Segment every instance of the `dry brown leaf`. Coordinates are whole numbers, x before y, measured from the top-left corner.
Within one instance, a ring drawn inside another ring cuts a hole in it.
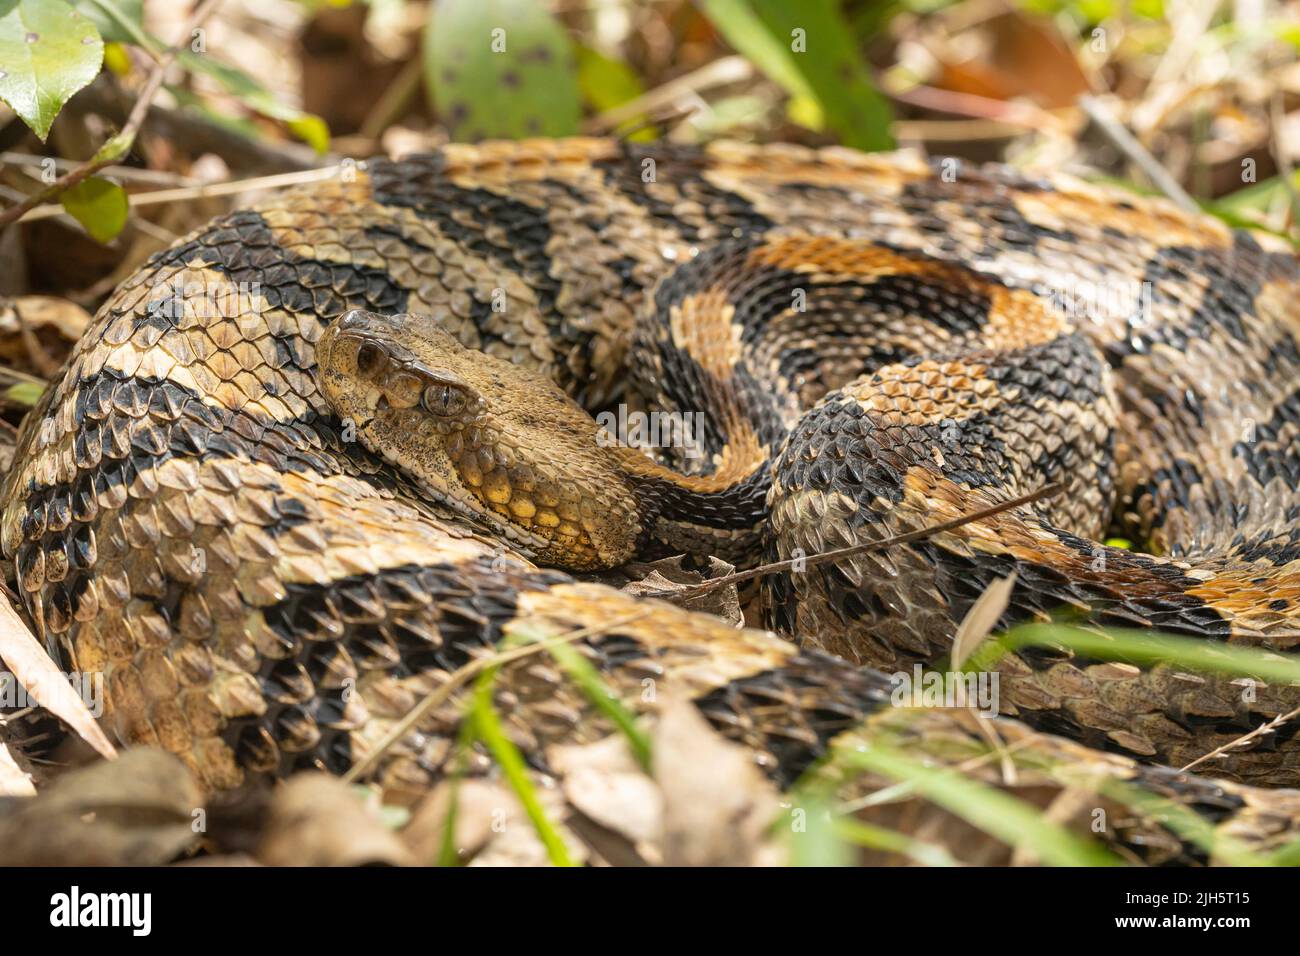
[[[90,314],[75,303],[63,298],[43,295],[29,295],[0,301],[0,364],[44,377],[59,366],[74,344],[79,341],[90,320]],[[33,355],[33,348],[39,349],[40,355]]]
[[[91,316],[84,308],[69,300],[55,296],[39,295],[29,295],[6,300],[0,306],[0,339],[6,340],[19,332],[21,320],[34,332],[49,328],[69,344],[74,344],[80,339],[89,323]]]
[[[513,791],[502,783],[478,779],[461,780],[455,794],[455,830],[453,841],[458,860],[475,866],[545,866],[550,864],[549,855]],[[431,865],[439,861],[453,792],[452,782],[445,781],[414,807],[411,820],[400,834],[418,864]],[[590,857],[588,850],[564,824],[569,810],[562,793],[554,787],[538,787],[537,792],[544,814],[555,824],[571,860],[579,864]]]
[[[764,858],[765,834],[780,805],[775,787],[758,771],[748,751],[718,736],[692,703],[676,700],[663,701],[653,732],[653,775],[663,794],[663,856],[665,865],[726,866],[750,865]]]
[[[547,851],[531,824],[525,816],[513,822],[501,832],[494,834],[490,843],[468,865],[476,867],[536,867],[549,866],[551,862]],[[566,828],[560,827],[558,831],[571,861],[578,865],[585,862],[588,855],[587,848]]]
[[[562,789],[571,806],[600,825],[624,837],[633,845],[659,842],[662,830],[662,797],[654,781],[644,773],[635,760],[624,736],[614,734],[596,743],[552,747],[547,749],[547,764],[562,776]]]
[[[36,791],[30,776],[21,769],[6,746],[0,745],[0,796],[26,797],[35,795]]]
[[[736,626],[743,624],[743,617],[736,585],[725,585],[680,601],[673,597],[674,593],[684,591],[697,584],[732,573],[735,567],[711,556],[706,574],[684,568],[681,555],[651,562],[630,564],[623,570],[634,579],[622,588],[626,592],[637,596],[648,593],[669,592],[662,597],[688,610],[712,614]]]
[[[411,819],[400,835],[419,865],[432,865],[437,862],[442,847],[453,791],[456,796],[455,830],[452,843],[460,860],[468,861],[492,840],[494,826],[504,819],[520,819],[523,813],[512,791],[504,785],[484,780],[469,779],[461,781],[455,791],[451,781],[443,781],[413,808]]]
[[[106,759],[116,757],[116,752],[79,694],[46,651],[32,634],[4,595],[0,593],[0,656],[30,697],[61,719]],[[84,674],[85,679],[97,679],[102,675]]]
[[[1049,109],[1073,107],[1079,96],[1091,91],[1089,80],[1074,52],[1051,20],[1012,9],[952,35],[932,40],[928,47],[941,65],[941,73],[934,83],[938,87],[1007,102],[1022,97]]]
[[[16,447],[17,433],[15,429],[0,425],[0,477],[6,475],[10,469],[17,450]]]
[[[352,786],[324,773],[306,772],[291,778],[273,795],[264,832],[256,854],[258,859],[269,865],[308,866],[408,865],[414,862],[405,845],[366,805]]]
[[[10,814],[0,819],[0,866],[67,865],[84,866],[159,865],[173,860],[197,843],[202,827],[203,797],[199,787],[182,760],[157,748],[137,748],[126,751],[119,760],[100,762],[64,774],[36,797],[19,802]]]
[[[959,670],[975,649],[991,632],[1007,608],[1016,580],[1016,572],[993,581],[973,604],[963,619],[954,638],[951,655],[951,666],[954,671]]]

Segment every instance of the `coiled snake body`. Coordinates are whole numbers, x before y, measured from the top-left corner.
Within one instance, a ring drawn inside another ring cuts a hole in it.
[[[212,789],[300,767],[349,768],[449,672],[493,648],[512,621],[560,632],[629,619],[584,643],[614,688],[634,697],[646,678],[666,682],[785,783],[890,698],[888,680],[856,662],[892,669],[946,655],[958,622],[992,580],[1018,575],[1004,625],[1073,609],[1095,623],[1147,627],[1290,653],[1296,641],[1300,579],[1296,534],[1300,267],[1283,246],[1150,202],[1065,180],[1042,184],[1006,171],[829,150],[718,144],[703,150],[589,139],[456,146],[299,189],[218,219],[153,258],[114,293],[26,425],[4,494],[3,542],[38,630],[77,670],[105,672],[110,720],[123,739],[159,743],[182,756]],[[1026,652],[1001,662],[1002,711],[1097,748],[1177,766],[1296,706],[1300,692],[1200,675]],[[805,647],[537,568],[515,552],[568,569],[604,568],[657,550],[717,554],[742,564],[812,554],[921,527],[1060,481],[1067,492],[913,544],[764,578],[767,620]],[[499,701],[513,735],[539,764],[546,743],[598,737],[603,722],[555,672],[524,662],[506,669]],[[601,440],[586,413],[619,398],[628,365],[635,392],[652,405],[697,415],[696,456],[671,448],[664,463]],[[373,774],[389,785],[419,788],[442,774],[460,712],[449,703],[384,755]],[[1300,777],[1293,724],[1214,764],[1216,772],[1248,782],[1293,785]],[[1041,741],[1181,795],[1252,807],[1267,796],[1167,775],[1042,736]],[[1149,554],[1101,545],[1109,528],[1138,541]]]

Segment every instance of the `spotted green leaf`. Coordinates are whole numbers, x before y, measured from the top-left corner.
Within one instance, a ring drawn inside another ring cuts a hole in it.
[[[103,56],[103,42],[93,22],[75,10],[64,0],[0,0],[0,98],[44,141],[54,119],[70,97],[98,75]]]
[[[62,192],[60,198],[64,209],[78,221],[96,241],[107,244],[120,233],[126,222],[129,208],[127,196],[121,186],[100,177],[92,176]]]
[[[456,141],[577,134],[582,105],[572,44],[556,20],[536,0],[436,0],[426,28],[423,49],[425,83],[442,121]]]

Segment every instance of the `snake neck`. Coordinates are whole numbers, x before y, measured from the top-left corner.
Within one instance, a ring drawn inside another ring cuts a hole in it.
[[[766,501],[770,483],[770,456],[766,448],[740,448],[729,444],[709,475],[686,475],[649,459],[641,450],[620,444],[611,450],[637,508],[641,532],[636,547],[637,557],[653,558],[682,553],[702,560],[713,556],[742,569],[757,563],[767,512]]]
[[[759,564],[768,516],[768,494],[772,481],[771,465],[799,411],[792,399],[759,375],[748,370],[724,380],[703,374],[698,366],[683,368],[661,364],[651,386],[646,375],[632,375],[638,390],[650,407],[675,410],[635,418],[632,430],[620,419],[617,438],[656,447],[658,457],[652,460],[643,449],[621,442],[604,442],[637,505],[641,531],[637,556],[644,559],[682,553],[704,561],[712,556],[741,569]],[[613,431],[604,416],[596,416],[603,435]],[[695,414],[681,409],[706,409]]]

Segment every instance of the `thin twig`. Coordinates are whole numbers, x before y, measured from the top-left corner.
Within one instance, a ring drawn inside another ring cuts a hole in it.
[[[143,182],[153,186],[191,186],[198,185],[199,179],[166,172],[160,169],[137,169],[133,166],[106,166],[100,171],[124,182]],[[52,156],[40,156],[30,152],[0,152],[0,165],[13,166],[23,169],[34,169],[49,163],[55,164],[55,169],[65,170],[74,168],[78,164],[73,160],[56,159]]]
[[[49,385],[49,380],[5,366],[0,366],[0,385],[5,385],[17,383],[25,383],[35,385],[43,388]]]
[[[1079,98],[1079,105],[1088,116],[1123,153],[1139,166],[1151,181],[1155,185],[1181,208],[1190,213],[1199,213],[1199,206],[1194,200],[1159,162],[1129,131],[1125,126],[1110,113],[1097,98],[1086,95]]]
[[[193,32],[214,12],[222,0],[204,0],[184,28],[180,38],[154,66],[121,131],[101,147],[93,157],[61,176],[47,188],[27,197],[21,202],[0,212],[0,229],[18,220],[37,206],[58,196],[100,170],[115,163],[129,152],[148,111],[151,102],[161,85],[166,73]]]
[[[1045,129],[1058,133],[1067,132],[1065,123],[1049,112],[1028,102],[998,100],[974,94],[956,92],[920,85],[904,89],[892,89],[882,82],[879,87],[891,98],[899,102],[925,109],[993,121],[1021,129]]]
[[[342,167],[336,165],[294,172],[168,189],[156,190],[130,194],[132,208],[210,198],[252,191],[274,189],[333,178],[339,175]],[[36,206],[24,217],[24,221],[32,221],[66,214],[64,208],[58,204]]]
[[[377,143],[385,130],[403,116],[419,89],[423,66],[422,57],[414,56],[400,70],[371,108],[358,134]]]
[[[46,379],[50,379],[58,371],[60,363],[56,362],[45,350],[23,314],[19,301],[15,299],[11,303],[10,307],[19,329],[20,335],[29,358],[40,375]]]
[[[139,182],[153,185],[182,186],[198,185],[200,181],[194,178],[164,171],[143,169],[127,166],[110,166],[101,171],[123,182]],[[65,170],[75,168],[77,162],[57,158],[25,153],[5,151],[0,153],[0,165],[13,165],[25,170],[43,167],[48,163],[53,163],[56,169]]]
[[[625,142],[641,131],[658,126],[664,126],[691,118],[705,108],[702,101],[684,103],[655,114],[646,114],[616,128],[610,134]]]
[[[645,114],[660,112],[675,107],[685,98],[698,97],[700,90],[742,81],[751,77],[754,71],[753,66],[744,57],[733,55],[714,60],[691,72],[671,80],[631,100],[614,107],[588,120],[585,127],[592,132],[608,132]]]
[[[369,754],[350,768],[342,777],[345,782],[355,781],[371,770],[388,750],[405,736],[422,719],[450,698],[452,694],[486,668],[498,666],[537,653],[555,645],[569,643],[599,634],[639,619],[650,613],[651,608],[642,608],[633,614],[549,639],[474,660],[453,671],[447,682],[437,688],[422,700],[397,722]]]
[[[1020,506],[1030,504],[1059,493],[1065,486],[1057,481],[1029,493],[992,506],[933,525],[879,540],[777,562],[715,578],[675,591],[666,590],[643,592],[640,597],[678,600],[696,596],[724,586],[798,567],[808,567],[860,554],[878,551],[919,540],[963,526]]]
[[[1257,738],[1273,732],[1289,721],[1300,715],[1300,706],[1288,712],[1281,715],[1245,734],[1209,752],[1180,768],[1184,773],[1210,760],[1215,759],[1243,746]]]

